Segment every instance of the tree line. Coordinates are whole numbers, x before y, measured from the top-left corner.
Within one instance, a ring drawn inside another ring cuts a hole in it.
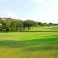
[[[16,31],[20,31],[25,30],[26,26],[27,27],[29,31],[30,27],[35,27],[40,26],[44,27],[42,26],[56,26],[57,25],[58,27],[58,24],[48,23],[37,22],[32,20],[25,20],[25,21],[17,19],[7,18],[0,18],[0,31],[3,32],[7,32]]]

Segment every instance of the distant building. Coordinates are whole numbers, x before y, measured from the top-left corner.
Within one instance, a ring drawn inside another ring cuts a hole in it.
[[[0,23],[0,26],[2,26],[2,23]]]
[[[0,31],[2,27],[2,20],[0,18]]]

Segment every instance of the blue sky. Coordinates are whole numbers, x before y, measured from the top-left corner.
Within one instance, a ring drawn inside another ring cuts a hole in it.
[[[0,0],[0,17],[8,17],[20,19],[24,20],[29,19],[36,21],[44,22],[48,22],[49,24],[49,22],[58,23],[58,0]]]

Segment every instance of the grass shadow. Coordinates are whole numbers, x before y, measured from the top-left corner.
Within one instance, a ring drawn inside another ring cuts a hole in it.
[[[43,47],[45,44],[52,45],[58,45],[58,39],[56,38],[50,39],[52,38],[47,38],[49,39],[42,39],[30,40],[20,41],[8,40],[0,41],[0,47],[4,47],[13,48],[23,48],[27,47],[36,46],[37,45],[38,46],[42,45],[42,47],[34,47],[30,48],[31,50],[35,49],[33,50],[41,49],[45,49],[47,48]],[[47,45],[47,47],[48,47],[48,46]],[[51,49],[51,48],[50,47],[50,49]]]

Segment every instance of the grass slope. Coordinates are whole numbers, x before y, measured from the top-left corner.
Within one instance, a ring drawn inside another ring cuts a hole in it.
[[[13,33],[0,33],[0,58],[58,58],[58,32],[34,32],[36,33],[32,32],[28,32],[30,33],[26,32],[20,32],[22,33],[18,32],[19,33],[15,32]]]
[[[50,38],[58,38],[58,32],[11,32],[9,33],[0,33],[0,40],[26,40],[39,39],[44,39],[47,38],[45,39]]]
[[[45,27],[38,26],[40,27],[31,27],[31,29],[29,30],[26,28],[25,32],[26,31],[58,31],[58,26],[51,26],[47,27],[49,26],[43,26]]]
[[[58,58],[58,32],[10,32],[8,33],[0,33],[0,58]]]

